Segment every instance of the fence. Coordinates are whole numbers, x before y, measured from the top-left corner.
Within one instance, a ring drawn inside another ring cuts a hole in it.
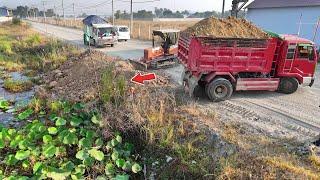
[[[192,20],[194,21],[157,21],[155,22],[151,20],[150,21],[140,20],[135,20],[133,24],[133,29],[131,34],[131,38],[135,39],[146,40],[151,40],[152,38],[152,30],[169,29],[176,29],[183,30],[195,24],[198,21]],[[83,25],[82,23],[82,19],[76,18],[78,19],[68,18],[64,19],[58,18],[46,18],[46,20],[43,18],[37,17],[39,18],[34,18],[30,19],[30,20],[38,22],[50,24],[60,26],[82,29]],[[130,25],[130,21],[128,20],[124,20],[116,19],[115,21],[115,25],[124,25],[129,27]]]

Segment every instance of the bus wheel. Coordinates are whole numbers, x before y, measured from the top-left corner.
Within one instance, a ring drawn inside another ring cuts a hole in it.
[[[298,80],[295,78],[281,78],[279,86],[278,91],[285,94],[291,94],[297,91],[299,84]]]
[[[213,80],[211,83],[207,84],[206,89],[206,93],[210,100],[217,102],[226,100],[230,98],[233,92],[233,87],[229,80],[223,78],[220,78]]]

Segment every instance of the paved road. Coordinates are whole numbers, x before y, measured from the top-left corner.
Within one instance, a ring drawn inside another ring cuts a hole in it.
[[[219,103],[208,102],[207,98],[201,98],[194,103],[201,109],[206,111],[217,111],[222,121],[234,121],[249,124],[253,129],[257,129],[277,137],[294,137],[298,139],[303,140],[310,138],[320,133],[320,65],[317,69],[316,81],[314,87],[300,87],[296,93],[289,95],[281,94],[274,92],[236,92],[230,100]],[[151,46],[151,42],[132,40],[126,43],[120,43],[114,48],[102,48],[96,49],[107,53],[112,56],[118,56],[125,59],[138,59],[143,56],[143,49]],[[81,30],[67,28],[31,22],[33,28],[40,32],[49,34],[53,36],[77,45],[83,47],[82,38],[83,35]],[[172,77],[174,81],[181,83],[181,75],[183,68],[180,66],[173,68],[164,70],[164,72]],[[209,120],[206,124],[210,125]]]
[[[119,42],[115,47],[97,48],[91,47],[93,48],[100,51],[107,53],[109,55],[114,56],[118,56],[124,59],[139,59],[144,56],[143,55],[143,49],[147,48],[152,46],[152,43],[148,41],[130,40],[127,42]],[[83,33],[81,30],[77,29],[62,27],[57,26],[53,25],[46,25],[41,23],[33,22],[29,21],[29,22],[35,30],[41,33],[52,36],[59,39],[70,42],[71,43],[81,47],[88,48],[88,47],[83,45]]]

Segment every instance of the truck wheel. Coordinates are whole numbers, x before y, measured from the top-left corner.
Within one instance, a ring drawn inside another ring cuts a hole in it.
[[[111,44],[111,47],[114,47],[114,44]]]
[[[211,83],[207,84],[206,89],[206,93],[210,100],[217,102],[226,100],[230,98],[233,92],[233,87],[229,80],[223,78],[220,78],[213,80]]]
[[[93,41],[93,45],[96,49],[97,48],[99,47],[97,42],[94,40]]]
[[[83,39],[84,37],[84,45],[88,45],[89,44],[86,39],[86,36],[85,33]]]
[[[281,78],[279,86],[278,91],[285,94],[291,94],[297,91],[299,84],[298,80],[295,78]]]

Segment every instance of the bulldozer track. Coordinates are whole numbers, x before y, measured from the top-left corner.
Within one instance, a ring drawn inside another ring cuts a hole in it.
[[[290,123],[293,123],[288,125],[288,121],[284,124],[285,128],[299,132],[309,136],[313,136],[317,135],[320,131],[320,127],[318,127],[308,123],[306,123],[298,119],[286,114],[282,111],[277,109],[275,109],[261,105],[258,104],[247,100],[243,100],[243,101],[267,110],[278,114],[288,119],[290,119]],[[223,105],[220,108],[224,109],[230,112],[235,113],[246,119],[250,121],[260,121],[268,123],[276,124],[280,121],[277,121],[271,118],[267,117],[263,117],[254,111],[242,106],[234,104],[231,102],[227,101],[220,103]]]
[[[311,130],[316,132],[320,132],[320,127],[318,126],[312,125],[314,124],[306,123],[306,122],[289,115],[285,112],[277,108],[264,106],[264,105],[259,104],[246,100],[244,100],[244,101],[260,107],[263,108],[268,109],[266,110],[272,111],[281,115],[287,118],[291,121],[297,125],[298,125],[306,129]]]

